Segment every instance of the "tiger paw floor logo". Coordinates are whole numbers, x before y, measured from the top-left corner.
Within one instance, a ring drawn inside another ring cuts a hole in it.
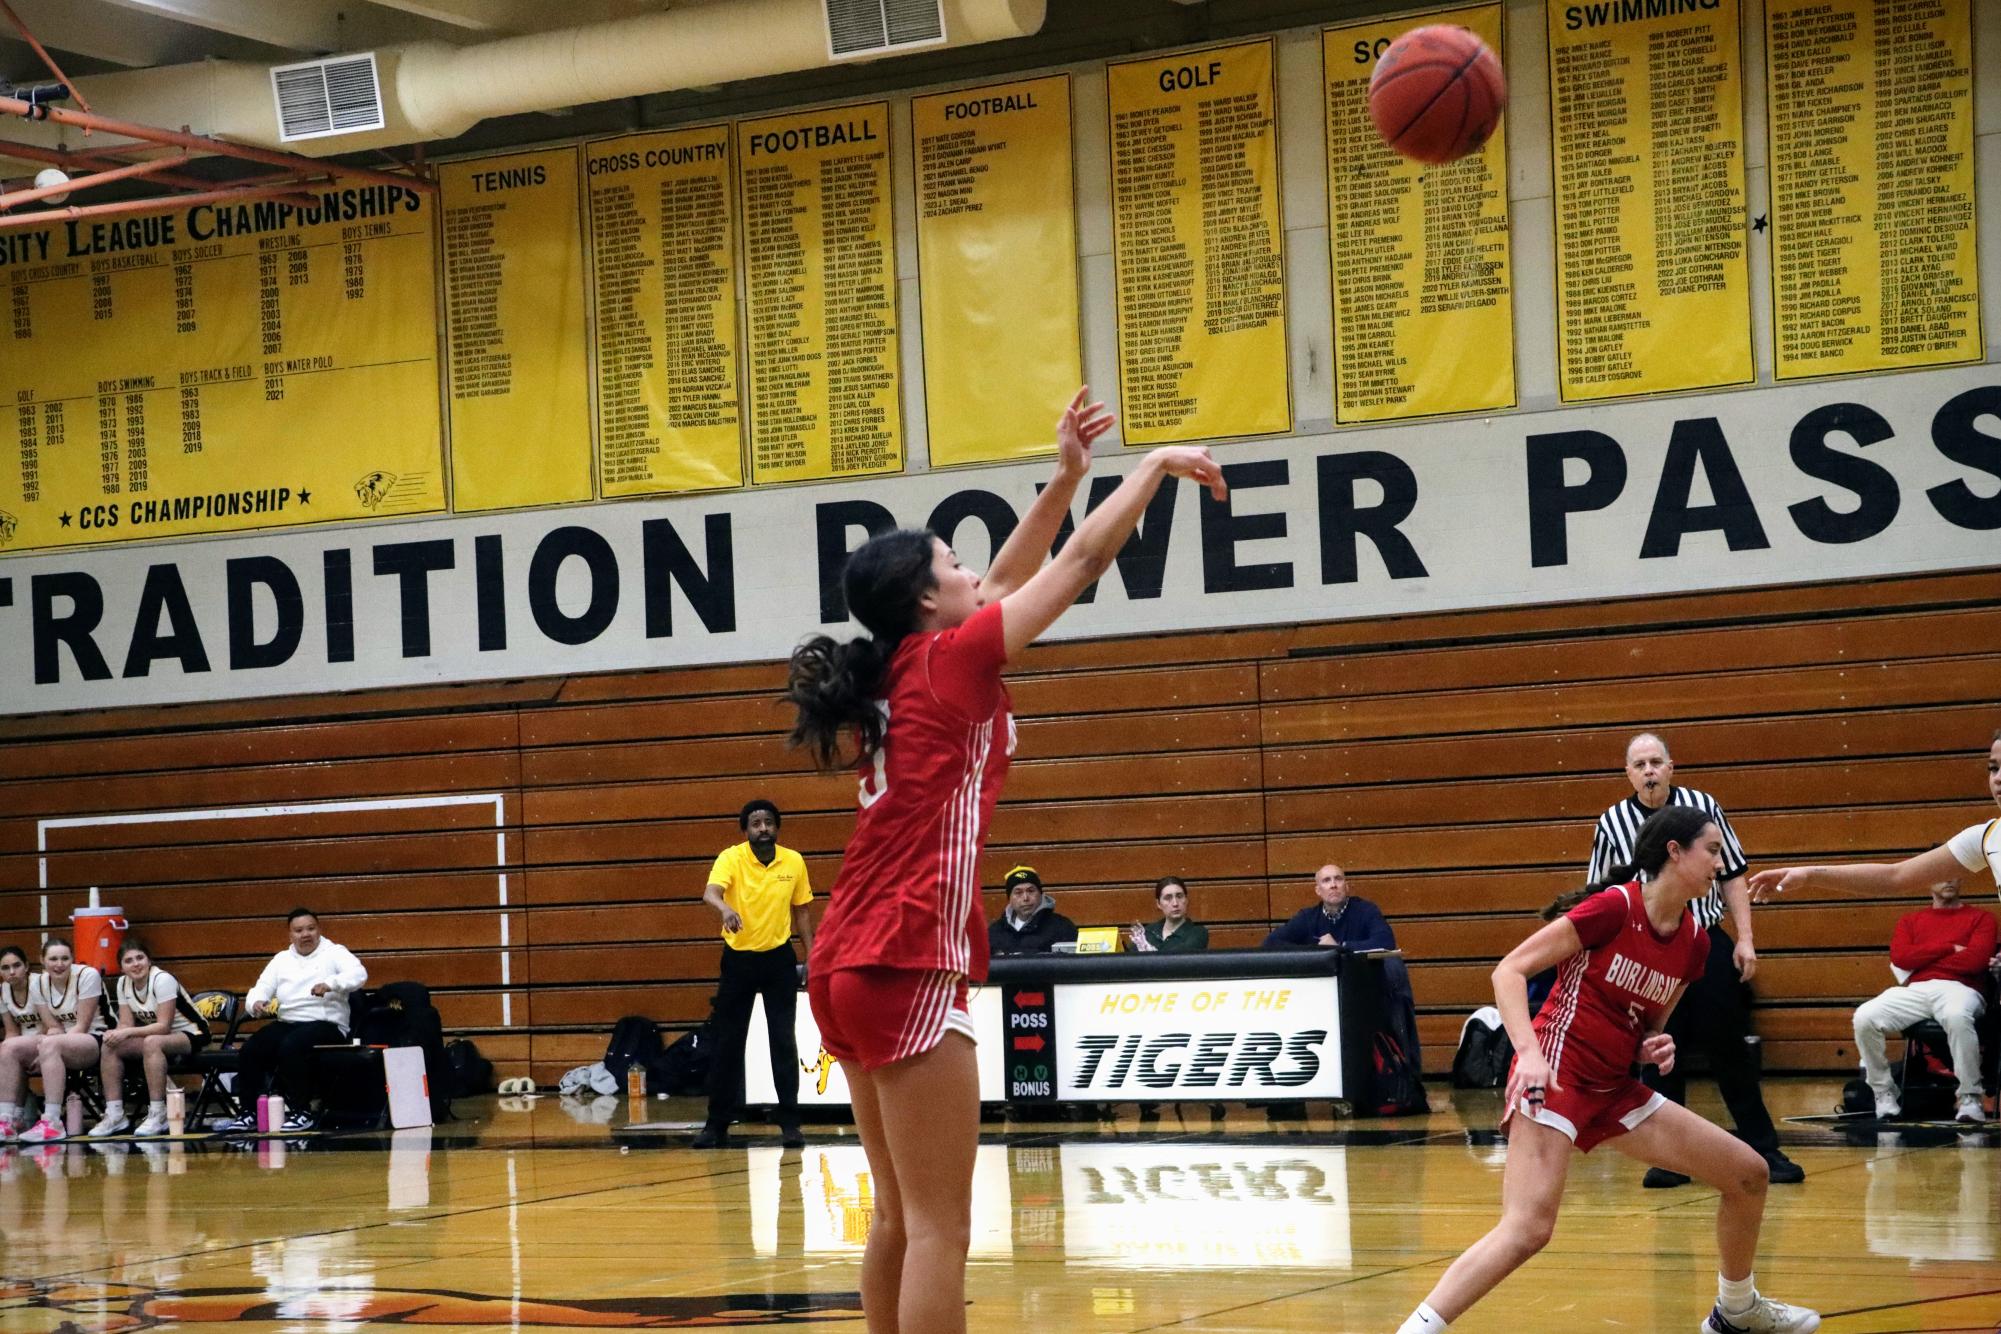
[[[370,472],[355,482],[354,487],[358,500],[364,508],[372,510],[378,508],[388,496],[396,480],[396,475],[380,470]]]
[[[514,1329],[590,1328],[595,1330],[775,1328],[861,1319],[860,1293],[765,1293],[688,1297],[654,1297],[534,1300],[442,1290],[327,1287],[286,1292],[263,1287],[224,1287],[165,1290],[129,1284],[0,1279],[0,1329],[40,1334],[117,1334],[196,1322],[298,1326],[299,1322],[336,1321],[343,1325],[508,1326]]]

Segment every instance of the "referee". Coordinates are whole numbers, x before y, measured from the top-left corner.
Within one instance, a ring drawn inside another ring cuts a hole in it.
[[[1625,773],[1635,793],[1608,809],[1597,821],[1588,876],[1594,884],[1619,865],[1630,863],[1637,831],[1648,816],[1668,805],[1697,807],[1716,825],[1723,839],[1725,869],[1708,895],[1689,904],[1698,924],[1709,932],[1709,956],[1703,976],[1691,985],[1666,1025],[1680,1051],[1704,1050],[1739,1137],[1766,1158],[1771,1183],[1802,1182],[1804,1171],[1779,1151],[1776,1129],[1762,1098],[1757,1065],[1748,1045],[1749,1017],[1745,988],[1756,970],[1745,856],[1722,808],[1708,793],[1672,784],[1674,765],[1665,742],[1653,733],[1640,733],[1626,747]],[[1678,1061],[1674,1073],[1662,1076],[1654,1066],[1644,1071],[1647,1084],[1677,1104],[1686,1105],[1685,1062]],[[1657,1167],[1648,1169],[1642,1184],[1651,1189],[1686,1185],[1689,1177]],[[1735,942],[1719,928],[1727,912],[1734,928]]]
[[[725,1148],[743,1096],[744,1048],[755,1000],[763,998],[782,1144],[787,1148],[804,1146],[796,1097],[800,1072],[794,1029],[798,986],[797,958],[789,941],[796,932],[810,952],[813,925],[807,908],[813,893],[801,854],[777,843],[781,815],[773,802],[760,798],[745,803],[738,819],[746,840],[725,849],[715,861],[702,899],[720,914],[722,947],[719,988],[714,1003],[717,1054],[712,1068],[706,1125],[693,1141],[693,1148]]]

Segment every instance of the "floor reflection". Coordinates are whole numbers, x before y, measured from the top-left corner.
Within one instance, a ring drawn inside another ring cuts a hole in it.
[[[1040,1147],[987,1144],[976,1150],[970,1254],[974,1260],[1036,1256],[1149,1268],[1191,1269],[1287,1266],[1346,1269],[1352,1260],[1348,1203],[1348,1150],[1337,1147],[1273,1147],[1171,1143],[1090,1143]],[[858,1256],[867,1242],[874,1188],[862,1147],[847,1143],[790,1151],[764,1146],[745,1149],[750,1245],[759,1256]]]

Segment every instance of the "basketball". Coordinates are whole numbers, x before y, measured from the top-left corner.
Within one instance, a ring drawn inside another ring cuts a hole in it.
[[[1506,81],[1498,57],[1478,36],[1461,26],[1433,25],[1412,30],[1397,38],[1384,52],[1371,79],[1368,97],[1371,116],[1384,141],[1399,154],[1423,163],[1439,164],[1456,160],[1481,148],[1497,127],[1506,104]]]

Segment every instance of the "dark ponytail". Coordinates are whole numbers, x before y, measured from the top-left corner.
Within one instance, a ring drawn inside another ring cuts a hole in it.
[[[881,744],[885,719],[877,704],[885,686],[888,665],[900,641],[917,627],[920,598],[937,585],[932,569],[934,535],[927,530],[892,530],[873,537],[849,557],[843,573],[843,588],[850,613],[869,633],[842,643],[822,634],[809,637],[791,655],[785,697],[798,711],[788,743],[808,749],[822,770],[839,767],[842,732],[852,729],[864,755]]]
[[[1704,827],[1714,822],[1700,807],[1669,805],[1653,813],[1640,827],[1635,838],[1631,861],[1608,868],[1604,876],[1583,888],[1560,895],[1538,915],[1546,922],[1565,914],[1592,895],[1610,887],[1627,883],[1641,873],[1651,876],[1659,872],[1669,859],[1668,847],[1671,842],[1688,849]]]

